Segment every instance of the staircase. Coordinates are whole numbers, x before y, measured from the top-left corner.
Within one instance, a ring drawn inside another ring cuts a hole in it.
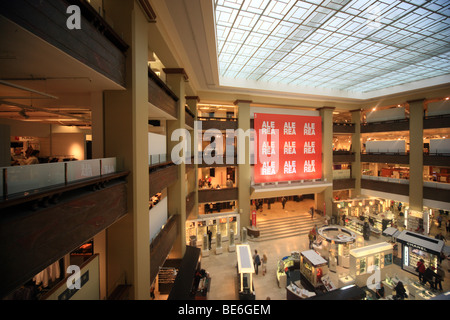
[[[258,242],[266,241],[290,237],[296,236],[307,235],[314,226],[321,227],[323,224],[323,218],[316,214],[312,220],[309,213],[299,213],[298,215],[267,220],[259,221],[257,226],[260,231],[260,236],[256,238],[248,238],[249,241]]]

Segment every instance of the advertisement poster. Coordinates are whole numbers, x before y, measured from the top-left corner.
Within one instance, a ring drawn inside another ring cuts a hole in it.
[[[271,114],[255,113],[254,118],[254,127],[256,135],[256,146],[255,151],[256,159],[254,175],[254,183],[260,183],[304,180],[321,179],[322,175],[322,137],[321,116],[303,116],[276,114]]]

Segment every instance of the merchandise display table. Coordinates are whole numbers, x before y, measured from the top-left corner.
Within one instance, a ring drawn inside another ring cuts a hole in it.
[[[339,277],[339,281],[338,284],[339,288],[341,288],[355,283],[355,279],[349,276],[341,276],[343,277]]]

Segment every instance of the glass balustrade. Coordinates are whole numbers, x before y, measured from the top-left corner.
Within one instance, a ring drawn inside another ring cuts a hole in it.
[[[46,188],[61,186],[86,179],[98,177],[117,172],[117,158],[102,158],[102,159],[62,162],[38,164],[32,165],[4,167],[0,168],[0,174],[1,180],[0,187],[1,195],[5,196],[18,194],[32,192]]]

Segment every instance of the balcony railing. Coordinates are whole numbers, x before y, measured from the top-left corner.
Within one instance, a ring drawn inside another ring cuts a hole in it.
[[[166,154],[157,154],[155,155],[149,155],[149,166],[152,166],[165,163],[169,161],[168,159],[168,155]]]
[[[373,122],[367,123],[366,122],[361,124],[361,133],[380,132],[402,131],[406,131],[409,130],[409,119],[405,118],[407,119],[386,120],[388,121]]]
[[[4,200],[29,195],[44,189],[56,188],[87,179],[98,177],[117,172],[117,158],[104,158],[102,159],[87,160],[79,161],[61,162],[19,166],[4,167],[0,168],[0,175],[1,179],[0,190]]]
[[[238,129],[238,125],[237,118],[225,117],[227,118],[215,117],[198,117],[198,121],[202,121],[202,130],[214,129],[223,130],[231,129],[234,130]]]
[[[344,122],[334,122],[333,125],[333,132],[336,133],[355,133],[355,127],[354,123]]]

